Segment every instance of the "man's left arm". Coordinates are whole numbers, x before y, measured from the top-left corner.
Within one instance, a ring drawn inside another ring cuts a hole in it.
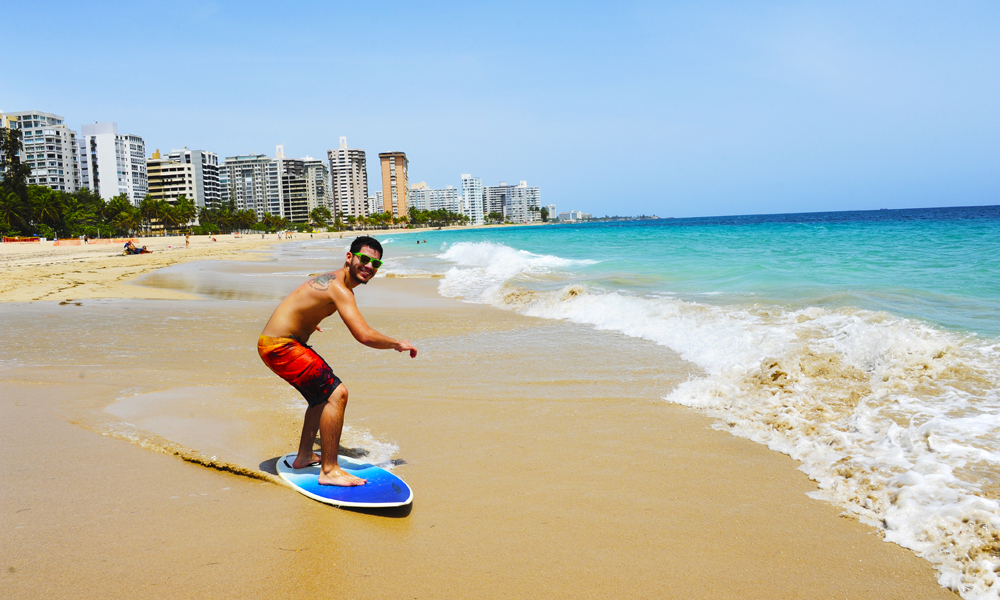
[[[393,349],[401,352],[408,351],[411,357],[415,358],[418,350],[406,340],[398,340],[388,337],[369,326],[358,309],[353,294],[345,291],[336,286],[331,286],[331,290],[337,310],[346,326],[358,342],[372,348],[381,349]]]

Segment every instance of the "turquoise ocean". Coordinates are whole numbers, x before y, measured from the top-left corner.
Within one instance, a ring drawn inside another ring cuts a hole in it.
[[[1000,206],[602,222],[375,235],[385,244],[385,264],[379,276],[438,278],[440,295],[547,319],[557,319],[669,347],[690,364],[690,377],[662,400],[687,406],[716,418],[717,427],[793,457],[818,485],[817,497],[878,528],[886,538],[930,560],[940,572],[940,583],[970,598],[998,598],[1000,594]],[[346,240],[313,240],[281,252],[306,253],[343,249]]]

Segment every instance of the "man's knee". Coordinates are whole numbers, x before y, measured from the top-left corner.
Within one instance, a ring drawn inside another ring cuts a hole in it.
[[[336,404],[346,405],[348,398],[348,391],[346,387],[343,383],[340,383],[334,390],[328,400],[328,402]]]

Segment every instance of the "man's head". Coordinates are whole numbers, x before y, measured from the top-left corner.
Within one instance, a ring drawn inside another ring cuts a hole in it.
[[[361,284],[366,284],[375,274],[378,269],[376,261],[380,264],[383,251],[381,244],[374,238],[367,236],[359,236],[352,242],[346,264],[350,277]]]
[[[362,248],[366,246],[371,249],[378,252],[378,256],[374,257],[381,259],[382,257],[383,249],[380,243],[375,239],[369,236],[359,236],[351,243],[350,252],[353,254],[360,252]]]

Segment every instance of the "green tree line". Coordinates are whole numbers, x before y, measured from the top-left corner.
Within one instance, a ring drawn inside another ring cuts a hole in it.
[[[438,227],[452,225],[464,225],[470,223],[470,217],[452,212],[445,209],[427,210],[421,210],[411,206],[408,211],[408,221],[411,226],[422,227]]]

